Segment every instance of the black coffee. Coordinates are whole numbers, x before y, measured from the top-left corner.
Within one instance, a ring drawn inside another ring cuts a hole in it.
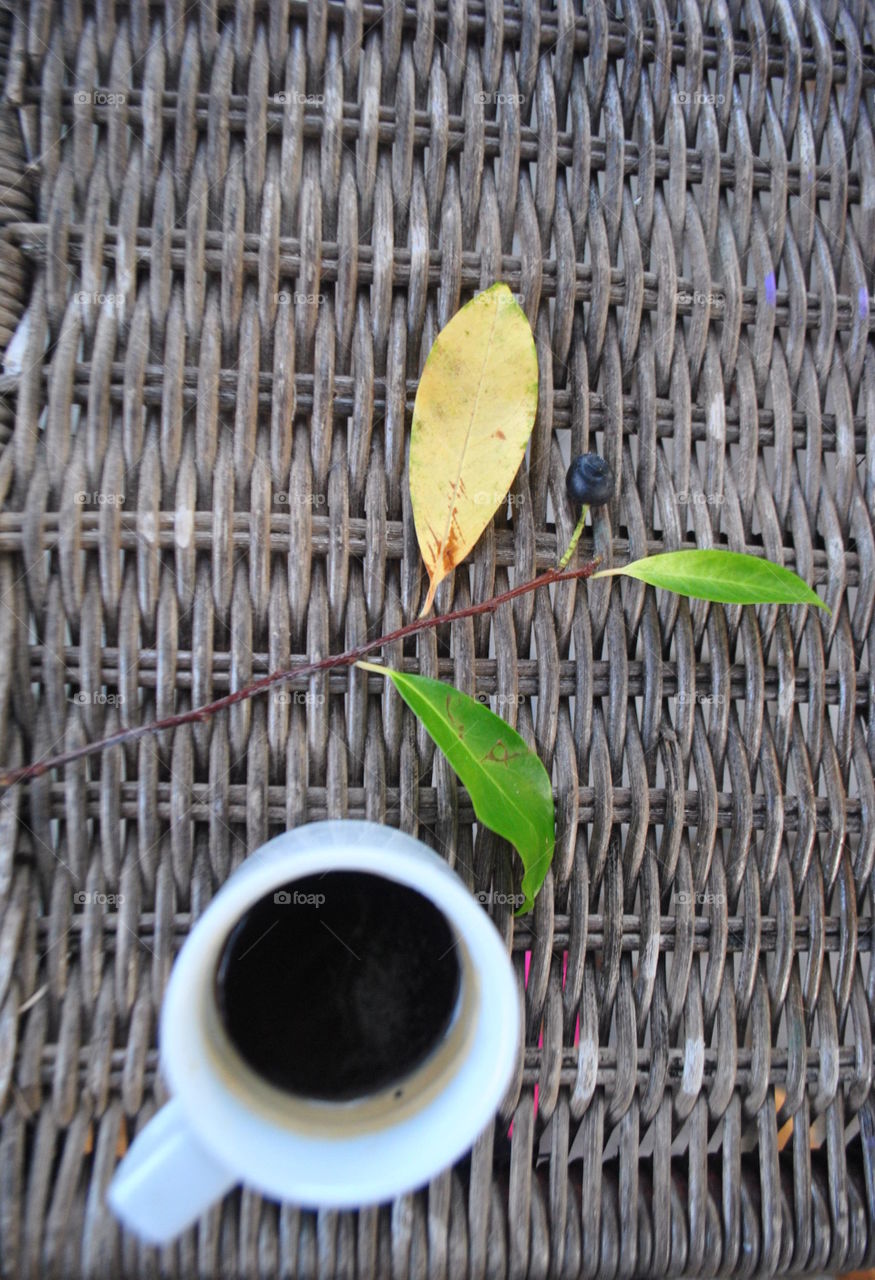
[[[233,929],[225,944],[216,975],[217,1004],[229,1037],[248,1064],[270,1082],[293,1093],[323,1100],[346,1100],[379,1091],[404,1076],[427,1056],[447,1031],[458,996],[460,973],[454,934],[442,913],[418,892],[381,877],[357,872],[333,872],[294,881],[257,902]]]

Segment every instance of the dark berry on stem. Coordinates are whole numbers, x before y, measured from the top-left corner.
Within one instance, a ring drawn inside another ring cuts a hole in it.
[[[614,474],[608,463],[597,453],[592,452],[576,457],[568,470],[566,478],[566,487],[569,498],[578,505],[597,506],[604,505],[613,497],[615,483]]]

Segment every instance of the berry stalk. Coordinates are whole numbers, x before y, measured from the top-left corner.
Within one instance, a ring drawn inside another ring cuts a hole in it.
[[[583,530],[589,507],[585,504],[582,508],[578,522],[567,548],[558,564],[558,568],[560,571],[565,569],[571,558],[575,550]]]

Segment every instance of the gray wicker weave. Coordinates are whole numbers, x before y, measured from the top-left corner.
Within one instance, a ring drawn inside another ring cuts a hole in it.
[[[554,769],[558,854],[533,916],[515,923],[503,902],[492,909],[526,985],[526,1048],[501,1116],[467,1159],[419,1192],[376,1210],[312,1214],[238,1190],[174,1246],[157,1253],[120,1232],[102,1200],[118,1155],[166,1096],[156,1072],[156,1017],[169,968],[192,920],[244,855],[282,828],[327,816],[368,816],[420,834],[478,891],[513,889],[510,850],[474,824],[470,801],[393,692],[361,672],[336,672],[12,788],[0,803],[0,1272],[4,1276],[606,1277],[836,1271],[875,1263],[875,1111],[872,1082],[875,695],[875,348],[870,337],[875,246],[875,11],[870,0],[632,0],[503,7],[501,1],[134,3],[38,0],[0,16],[0,344],[8,343],[0,421],[0,765],[17,764],[216,697],[267,671],[387,631],[413,616],[423,585],[406,484],[405,445],[416,382],[435,332],[475,290],[503,278],[518,294],[535,330],[541,374],[539,418],[512,503],[437,597],[441,608],[481,599],[552,564],[574,527],[562,480],[569,455],[596,444],[622,474],[621,500],[598,514],[582,545],[615,560],[692,544],[762,551],[812,581],[833,610],[709,607],[630,585],[564,585],[385,655],[493,700]]]

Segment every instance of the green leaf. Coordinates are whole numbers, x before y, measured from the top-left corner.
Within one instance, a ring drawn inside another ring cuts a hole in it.
[[[478,820],[514,845],[525,867],[522,888],[525,901],[517,915],[529,911],[549,869],[554,850],[554,806],[550,779],[542,762],[513,728],[488,708],[450,685],[429,678],[397,672],[362,660],[355,665],[390,678],[399,693],[427,730],[467,789]]]
[[[797,574],[764,558],[717,549],[670,552],[643,558],[624,566],[600,571],[592,576],[598,578],[623,574],[676,593],[715,602],[744,604],[775,603],[816,605],[830,612],[829,608]]]

